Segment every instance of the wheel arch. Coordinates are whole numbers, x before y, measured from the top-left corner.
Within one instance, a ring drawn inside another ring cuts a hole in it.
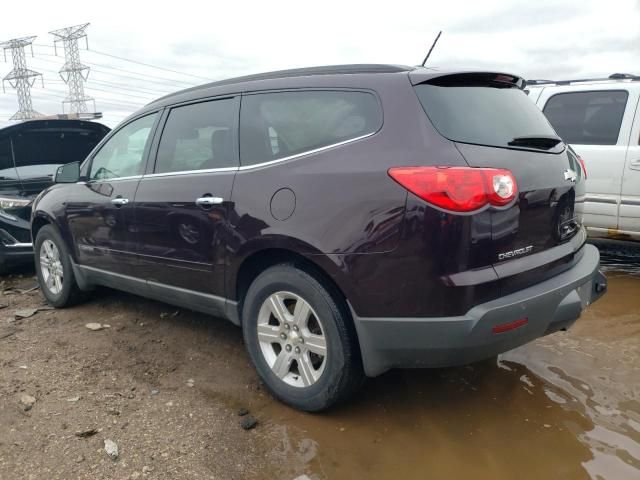
[[[38,232],[46,225],[51,225],[56,228],[65,244],[73,261],[77,262],[76,252],[73,240],[70,236],[68,230],[56,220],[54,216],[45,210],[39,209],[32,213],[31,227],[31,234],[33,243],[35,249],[35,244]]]
[[[238,269],[233,286],[237,301],[237,313],[240,325],[242,322],[242,314],[244,298],[253,280],[263,271],[270,267],[281,264],[289,264],[304,271],[325,286],[342,311],[346,320],[347,326],[354,341],[354,346],[358,361],[362,363],[362,355],[359,335],[348,299],[348,283],[335,257],[323,254],[306,255],[284,248],[265,248],[253,252],[244,258]]]
[[[343,273],[336,262],[328,255],[321,254],[307,255],[282,247],[270,247],[257,250],[243,258],[236,271],[235,278],[230,279],[228,285],[230,289],[228,293],[237,301],[239,315],[241,315],[244,298],[253,280],[263,271],[270,267],[280,264],[291,264],[313,276],[327,286],[331,293],[344,309],[345,313],[351,318],[351,314],[348,302],[348,285]]]
[[[40,229],[46,225],[55,225],[53,218],[49,216],[49,215],[42,211],[35,211],[31,223],[31,234],[34,245],[38,233]]]

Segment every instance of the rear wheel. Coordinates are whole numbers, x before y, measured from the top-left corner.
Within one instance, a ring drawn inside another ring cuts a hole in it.
[[[354,332],[348,315],[331,294],[331,290],[311,275],[291,265],[277,265],[262,272],[251,285],[245,298],[243,309],[243,330],[246,345],[257,371],[273,395],[285,403],[304,411],[321,411],[347,398],[361,385],[364,377]]]
[[[58,308],[72,305],[80,299],[81,293],[76,283],[72,268],[68,250],[57,229],[51,225],[46,225],[38,231],[35,244],[35,265],[39,284],[44,296],[51,305]]]

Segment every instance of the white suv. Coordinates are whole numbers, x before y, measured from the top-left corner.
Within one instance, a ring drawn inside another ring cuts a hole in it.
[[[587,177],[584,211],[584,222],[591,236],[636,240],[640,240],[640,109],[639,105],[640,89],[640,76],[624,74],[613,74],[609,78],[565,81],[528,81],[526,88],[531,98],[543,111],[557,132],[582,158],[586,167]]]

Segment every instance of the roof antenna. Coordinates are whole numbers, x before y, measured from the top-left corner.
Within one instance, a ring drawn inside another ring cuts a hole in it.
[[[427,61],[440,37],[442,33],[440,30],[434,41],[432,45],[424,59],[421,65],[423,67],[424,67]]]

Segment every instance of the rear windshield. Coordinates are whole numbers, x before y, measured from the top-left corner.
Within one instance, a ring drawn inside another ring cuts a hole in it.
[[[519,137],[541,136],[546,137],[557,135],[543,114],[527,96],[523,91],[516,87],[468,86],[446,86],[426,84],[419,84],[414,87],[423,108],[434,126],[440,134],[453,141],[490,146],[510,147],[508,143]]]

